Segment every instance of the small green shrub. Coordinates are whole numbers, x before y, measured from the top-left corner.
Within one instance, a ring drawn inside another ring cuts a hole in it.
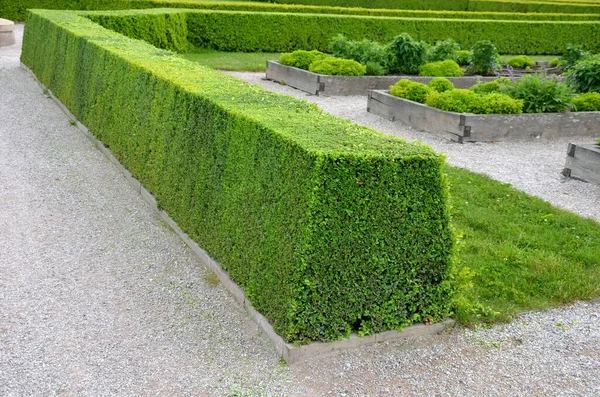
[[[316,73],[330,75],[353,76],[360,76],[365,75],[367,67],[353,60],[343,59],[331,57],[327,57],[325,58],[317,59],[309,66],[309,71]]]
[[[425,104],[442,110],[463,113],[486,114],[517,114],[522,113],[523,101],[515,99],[501,93],[479,94],[473,91],[465,89],[456,89],[440,93],[434,92],[427,95]]]
[[[511,66],[515,68],[525,69],[526,68],[535,66],[535,61],[529,57],[524,55],[519,55],[521,56],[516,56],[507,60],[506,63]]]
[[[284,65],[296,67],[301,69],[308,70],[311,63],[318,59],[323,58],[328,56],[328,55],[316,50],[310,51],[299,50],[289,53],[282,53],[279,58],[279,63]]]
[[[600,146],[600,137],[596,139],[596,144]]]
[[[471,56],[471,52],[468,50],[459,50],[455,52],[455,58],[454,60],[461,66],[465,66],[469,64],[469,61]]]
[[[456,52],[460,50],[460,47],[458,43],[452,39],[446,39],[448,40],[439,41],[432,47],[431,52],[428,59],[431,62],[449,60],[457,61],[456,60],[457,57]]]
[[[595,55],[593,56],[588,56],[576,63],[566,74],[567,80],[571,86],[575,91],[580,93],[591,92],[600,92],[600,55]]]
[[[552,58],[554,59],[550,60],[548,65],[551,67],[558,67],[560,62],[559,58]]]
[[[559,65],[564,70],[569,70],[578,62],[589,56],[589,52],[585,51],[582,45],[576,45],[569,43],[566,48],[561,58]]]
[[[463,76],[464,72],[462,68],[453,60],[446,60],[444,61],[439,61],[427,63],[419,67],[419,76],[451,77],[458,77]]]
[[[524,104],[523,112],[527,113],[544,113],[561,112],[567,109],[570,105],[570,101],[573,95],[572,91],[568,85],[555,79],[542,75],[530,75],[522,78],[518,81],[514,82],[508,82],[501,87],[502,92],[514,98],[523,100]]]
[[[407,33],[402,33],[394,38],[386,47],[387,62],[387,66],[390,72],[398,72],[410,74],[417,74],[420,66],[426,62],[429,46],[424,42],[415,40]]]
[[[433,89],[426,85],[421,83],[406,79],[401,79],[394,85],[390,87],[390,94],[399,97],[403,98],[417,102],[424,103],[427,96]]]
[[[387,70],[385,67],[378,63],[374,62],[368,62],[365,64],[366,68],[366,75],[371,76],[382,76],[386,74],[387,74]]]
[[[339,58],[344,58],[348,59],[348,57],[351,52],[352,42],[346,36],[342,34],[338,34],[329,40],[328,49],[332,56]]]
[[[482,83],[484,82],[479,81],[469,89],[479,94],[486,94],[496,92],[501,92],[501,87],[511,80],[505,77],[502,77],[495,80],[488,82]]]
[[[467,68],[467,72],[474,74],[489,75],[495,74],[500,68],[500,57],[494,44],[488,40],[483,40],[475,43],[471,50],[472,54],[470,58],[468,67]]]
[[[576,96],[571,99],[571,103],[574,111],[600,111],[600,93],[594,92],[589,92],[587,93],[583,93]]]
[[[455,89],[455,88],[452,82],[447,79],[443,77],[434,77],[428,84],[428,86],[438,92],[443,92]]]
[[[384,46],[374,41],[369,40],[355,41],[347,39],[344,35],[338,35],[330,40],[329,47],[330,52],[334,57],[353,60],[367,66],[367,75],[383,75],[387,74],[386,61],[386,55]]]

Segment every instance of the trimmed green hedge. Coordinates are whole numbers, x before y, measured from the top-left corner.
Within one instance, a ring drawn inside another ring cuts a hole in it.
[[[389,42],[398,34],[406,32],[418,39],[431,43],[453,37],[463,48],[470,48],[476,41],[487,39],[493,41],[499,52],[511,54],[562,54],[568,43],[581,43],[586,49],[596,52],[600,51],[600,22],[507,21],[418,19],[380,17],[244,12],[156,9],[143,12],[150,14],[186,13],[188,41],[198,47],[206,47],[225,51],[264,52],[288,52],[298,49],[327,51],[329,39],[340,33],[354,40],[370,39],[381,42]],[[134,29],[126,23],[130,16],[140,15],[140,11],[102,12],[102,16],[90,15],[93,20],[133,37],[138,37]]]
[[[322,112],[315,104],[274,93],[188,61],[172,53],[99,27],[80,12],[36,10],[28,14],[23,45],[22,62],[74,113],[155,196],[160,207],[166,210],[184,231],[212,255],[244,289],[252,304],[270,320],[277,332],[289,341],[333,340],[354,331],[367,333],[396,328],[427,318],[437,319],[448,314],[448,275],[452,252],[446,180],[442,172],[443,158],[424,145],[407,143]],[[143,19],[153,23],[164,14],[149,12]]]

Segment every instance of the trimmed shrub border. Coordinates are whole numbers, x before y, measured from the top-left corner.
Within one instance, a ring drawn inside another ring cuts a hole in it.
[[[467,142],[485,142],[553,138],[573,136],[586,136],[595,137],[600,135],[600,112],[578,112],[494,115],[479,115],[444,111],[419,103],[390,95],[388,91],[374,90],[369,93],[367,107],[367,111],[381,116],[392,121],[399,121],[410,126],[460,143]]]
[[[305,70],[289,66],[283,65],[276,61],[267,61],[266,72],[266,79],[282,83],[314,95],[333,96],[364,95],[368,95],[370,90],[388,90],[389,86],[394,84],[401,79],[408,79],[426,84],[435,77],[403,76],[334,76],[318,74]],[[448,79],[454,84],[456,88],[468,88],[480,81],[485,82],[496,80],[499,77],[468,76],[464,77],[449,77]]]
[[[600,185],[600,146],[593,144],[579,144],[569,143],[567,153],[565,167],[563,171],[564,176]]]
[[[271,341],[278,354],[289,364],[321,355],[330,352],[354,348],[380,342],[404,339],[414,336],[435,335],[455,325],[454,319],[449,319],[429,325],[419,324],[408,326],[401,331],[386,331],[363,337],[353,334],[348,338],[328,343],[316,342],[299,346],[287,342],[279,335],[275,331],[267,319],[253,307],[251,303],[246,297],[243,289],[230,279],[227,273],[218,262],[214,259],[182,230],[166,211],[160,209],[155,198],[116,158],[108,148],[89,131],[45,85],[41,83],[32,71],[21,62],[21,68],[28,72],[41,88],[47,91],[49,96],[90,141],[118,170],[141,197],[172,229],[197,256],[203,265],[210,269],[217,277],[222,285],[233,297],[238,304],[243,306],[252,319]]]

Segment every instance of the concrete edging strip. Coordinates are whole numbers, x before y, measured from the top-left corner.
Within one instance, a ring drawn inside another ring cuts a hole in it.
[[[230,293],[239,304],[243,306],[252,318],[273,344],[278,354],[289,364],[330,352],[381,342],[421,335],[431,335],[436,334],[454,325],[454,320],[450,319],[431,325],[420,324],[409,326],[400,331],[393,330],[362,337],[353,334],[347,339],[327,343],[315,342],[307,345],[297,346],[286,342],[282,337],[278,335],[265,317],[257,311],[253,307],[245,297],[244,291],[234,282],[229,278],[227,272],[214,260],[194,241],[187,235],[165,211],[158,208],[156,199],[131,174],[113,155],[109,149],[91,133],[87,127],[79,122],[75,117],[51,91],[40,82],[32,71],[21,62],[21,68],[28,72],[86,137],[104,154],[124,176],[134,189],[192,250],[204,265],[213,271],[226,290]]]

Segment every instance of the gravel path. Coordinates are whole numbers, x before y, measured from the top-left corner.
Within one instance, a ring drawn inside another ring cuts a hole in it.
[[[450,395],[463,396],[600,395],[600,302],[591,302],[522,315],[511,324],[478,330],[455,330],[433,337],[419,337],[339,352],[289,366],[282,365],[268,340],[190,251],[143,201],[99,151],[93,147],[27,73],[18,68],[18,58],[4,56],[0,48],[0,396],[159,395],[228,396],[281,396]],[[474,163],[480,149],[484,165],[490,163],[486,146],[467,146]]]

